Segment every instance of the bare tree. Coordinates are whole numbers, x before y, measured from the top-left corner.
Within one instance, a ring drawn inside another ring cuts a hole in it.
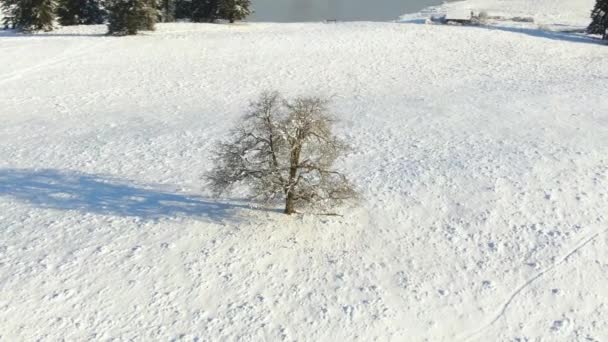
[[[249,187],[254,198],[270,201],[279,198],[285,201],[285,214],[296,214],[296,207],[307,205],[322,205],[333,204],[357,197],[356,191],[344,175],[332,169],[332,164],[349,149],[346,144],[334,136],[331,129],[333,120],[328,113],[326,100],[316,97],[300,97],[290,101],[284,100],[278,92],[264,92],[257,101],[251,104],[250,112],[244,117],[238,128],[233,131],[229,140],[219,144],[215,152],[216,167],[207,174],[207,178],[215,194],[220,195],[236,184],[243,184]]]

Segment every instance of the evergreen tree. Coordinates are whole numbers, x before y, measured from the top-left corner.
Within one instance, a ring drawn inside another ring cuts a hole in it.
[[[154,26],[156,22],[157,14],[156,4],[154,0],[110,0],[108,6],[109,13],[108,20],[108,33],[114,35],[133,35],[142,30],[154,30]]]
[[[596,4],[591,14],[592,22],[587,29],[588,33],[593,34],[602,34],[604,39],[608,39],[608,32],[607,34],[608,26],[608,0],[597,0]]]
[[[175,0],[175,19],[191,19],[192,4],[192,0]]]
[[[84,25],[96,24],[100,24],[104,23],[107,13],[103,8],[100,0],[59,0],[58,3],[57,14],[59,23],[64,26],[86,24]]]
[[[160,0],[159,3],[160,17],[160,21],[163,22],[174,22],[176,17],[176,1],[174,0]]]
[[[228,21],[233,24],[236,20],[240,20],[244,19],[251,14],[250,6],[251,4],[250,0],[221,0],[219,7],[218,16],[222,19],[230,20]]]
[[[191,20],[194,22],[211,22],[217,19],[219,10],[220,0],[191,0]]]
[[[53,29],[53,22],[55,18],[55,5],[54,0],[0,0],[2,10],[5,16],[3,20],[4,25],[11,28],[23,31],[35,31],[39,30],[50,31]]]

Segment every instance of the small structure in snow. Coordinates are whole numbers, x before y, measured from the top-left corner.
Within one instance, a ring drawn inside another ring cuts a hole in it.
[[[487,13],[483,11],[477,14],[473,11],[467,10],[452,10],[447,13],[440,15],[434,15],[429,18],[426,22],[429,24],[440,24],[463,25],[477,25],[484,24],[487,20],[489,18]]]
[[[447,24],[455,24],[468,25],[472,24],[473,16],[474,18],[474,13],[473,11],[461,10],[450,10],[446,15],[445,20]]]
[[[428,19],[426,21],[427,24],[445,24],[446,22],[446,15],[444,14],[442,15],[433,15]]]

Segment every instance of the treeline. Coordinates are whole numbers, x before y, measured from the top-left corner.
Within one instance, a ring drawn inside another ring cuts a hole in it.
[[[130,35],[142,30],[153,30],[156,22],[172,22],[178,20],[189,20],[195,22],[213,22],[219,20],[226,20],[232,23],[245,18],[251,14],[250,5],[250,0],[0,0],[0,8],[4,15],[3,24],[6,28],[10,28],[22,31],[51,31],[56,22],[63,26],[76,25],[102,24],[107,23],[109,34],[118,35]]]
[[[608,0],[597,0],[593,10],[591,14],[592,21],[587,30],[588,33],[602,35],[604,40],[608,40]]]

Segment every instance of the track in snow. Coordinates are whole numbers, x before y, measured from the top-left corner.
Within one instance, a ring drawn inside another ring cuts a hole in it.
[[[588,244],[592,242],[599,236],[604,233],[608,232],[608,228],[604,230],[597,232],[589,237],[586,238],[571,251],[555,263],[541,271],[521,285],[511,294],[501,307],[500,311],[496,314],[490,322],[483,325],[482,327],[471,333],[466,333],[464,337],[458,337],[459,340],[470,341],[476,338],[502,318],[513,301],[521,292],[546,273],[551,271],[566,261],[574,254],[578,252]]]

